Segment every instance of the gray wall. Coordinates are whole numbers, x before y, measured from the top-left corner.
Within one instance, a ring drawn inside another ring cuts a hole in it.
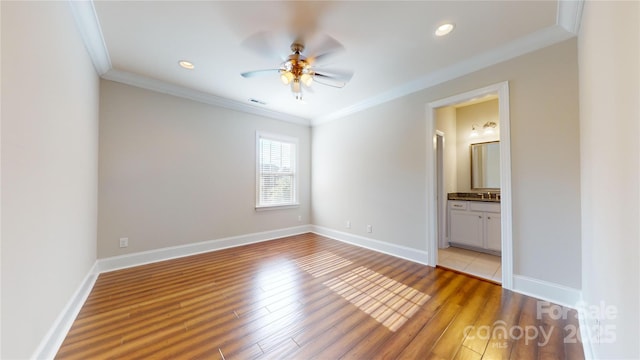
[[[514,273],[576,289],[581,288],[580,233],[580,196],[577,58],[576,40],[572,39],[384,104],[330,123],[313,128],[312,137],[313,150],[312,207],[314,224],[420,250],[426,251],[426,218],[435,215],[426,213],[426,189],[433,186],[426,183],[426,147],[432,142],[425,129],[426,103],[507,80],[510,86],[513,211]],[[374,233],[366,234],[365,225],[373,224]],[[344,220],[352,220],[352,229],[345,229]]]
[[[227,237],[308,224],[310,219],[310,128],[234,111],[109,81],[102,79],[100,90],[100,132],[98,254],[100,258],[218,239]],[[299,164],[300,208],[255,212],[256,131],[265,131],[299,138]],[[119,248],[120,237],[129,237],[129,248]]]
[[[579,40],[581,153],[583,261],[583,297],[586,308],[591,315],[586,322],[591,332],[590,338],[596,359],[640,359],[640,312],[638,304],[640,293],[639,243],[640,235],[640,107],[640,70],[640,2],[586,2]],[[615,314],[605,315],[599,310],[605,308],[615,310]],[[600,330],[601,344],[597,343],[596,329]],[[599,319],[600,327],[594,321]]]
[[[96,259],[98,115],[98,79],[76,28],[67,2],[15,2],[1,1],[2,83],[2,132],[1,136],[2,192],[1,316],[2,320],[1,359],[20,359],[29,358],[89,272]]]

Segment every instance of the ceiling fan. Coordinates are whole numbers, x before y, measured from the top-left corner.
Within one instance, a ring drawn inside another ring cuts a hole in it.
[[[303,100],[303,86],[310,89],[313,82],[333,87],[340,88],[344,87],[353,75],[353,71],[321,69],[316,66],[318,61],[338,52],[344,50],[343,46],[333,38],[326,36],[323,42],[323,46],[324,50],[314,55],[308,56],[302,55],[305,48],[302,40],[298,39],[293,42],[290,47],[292,53],[282,62],[278,68],[272,69],[257,70],[241,73],[241,76],[246,78],[273,73],[279,73],[281,81],[285,85],[290,85],[293,94],[296,100]],[[246,45],[261,53],[273,53],[268,47],[262,35],[253,38],[251,42],[245,42]]]

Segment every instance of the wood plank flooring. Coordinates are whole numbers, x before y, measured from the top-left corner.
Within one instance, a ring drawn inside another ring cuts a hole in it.
[[[56,359],[425,359],[584,359],[582,345],[574,335],[579,333],[575,311],[506,290],[495,284],[443,269],[430,267],[353,246],[312,234],[305,234],[261,243],[182,258],[101,274],[57,354]],[[566,309],[568,316],[556,316]]]

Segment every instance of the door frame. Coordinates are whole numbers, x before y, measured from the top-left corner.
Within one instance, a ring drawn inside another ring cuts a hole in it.
[[[439,213],[437,205],[437,183],[436,178],[437,174],[435,114],[437,108],[455,105],[466,101],[497,93],[499,102],[500,144],[501,215],[502,271],[502,287],[511,290],[513,286],[513,254],[512,231],[512,198],[511,175],[511,159],[509,101],[509,85],[506,81],[428,103],[426,107],[426,119],[427,139],[433,139],[427,142],[426,152],[427,156],[427,187],[426,191],[427,197],[427,246],[428,256],[427,263],[436,267],[438,246],[437,222],[439,221]]]
[[[444,132],[435,129],[436,159],[436,195],[437,193],[436,203],[438,216],[437,225],[437,244],[438,248],[443,247],[447,242],[447,233],[446,212],[447,208],[446,189],[446,175],[444,169],[444,151],[446,138]],[[441,139],[440,144],[438,143],[438,139]]]

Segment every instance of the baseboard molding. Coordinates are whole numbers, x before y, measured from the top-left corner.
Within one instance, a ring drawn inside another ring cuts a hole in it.
[[[113,257],[98,259],[98,272],[100,273],[172,259],[213,251],[251,244],[299,234],[306,233],[311,231],[311,225],[302,225],[288,228],[248,234],[177,246],[158,249]]]
[[[580,335],[583,347],[584,356],[586,360],[592,360],[596,359],[591,339],[594,339],[595,334],[593,334],[593,320],[587,309],[589,309],[583,304],[587,304],[586,303],[581,295],[580,305],[577,309],[578,310],[579,320]]]
[[[328,228],[314,225],[304,225],[294,227],[230,237],[190,244],[101,259],[98,259],[39,345],[31,358],[36,359],[53,359],[92,289],[99,274],[120,269],[202,253],[241,246],[310,232],[336,240],[424,265],[428,265],[428,252],[385,242]],[[513,290],[520,293],[574,308],[581,302],[581,294],[580,290],[524,276],[513,275]],[[593,359],[590,328],[587,322],[586,314],[580,314],[580,327],[586,359]]]
[[[579,330],[585,359],[590,360],[595,359],[592,344],[590,340],[593,334],[591,332],[592,328],[589,324],[589,315],[581,304],[584,304],[581,290],[576,289],[553,283],[519,275],[513,275],[513,291],[544,300],[560,305],[576,309],[578,312]]]
[[[94,285],[98,275],[97,270],[97,261],[85,277],[78,288],[60,314],[56,319],[30,359],[53,359],[81,309],[89,295]]]
[[[98,259],[85,277],[81,284],[51,327],[33,354],[31,359],[53,359],[57,353],[73,323],[89,295],[100,273],[186,256],[271,240],[283,237],[311,232],[310,224],[294,227],[249,234],[172,247],[108,258]]]
[[[311,225],[311,232],[323,236],[336,240],[390,255],[414,262],[424,265],[428,265],[428,252],[399,245],[397,245],[361,236],[339,231],[321,226]]]
[[[513,291],[544,300],[552,302],[559,305],[575,308],[581,298],[581,291],[577,289],[541,280],[519,275],[513,275]]]

